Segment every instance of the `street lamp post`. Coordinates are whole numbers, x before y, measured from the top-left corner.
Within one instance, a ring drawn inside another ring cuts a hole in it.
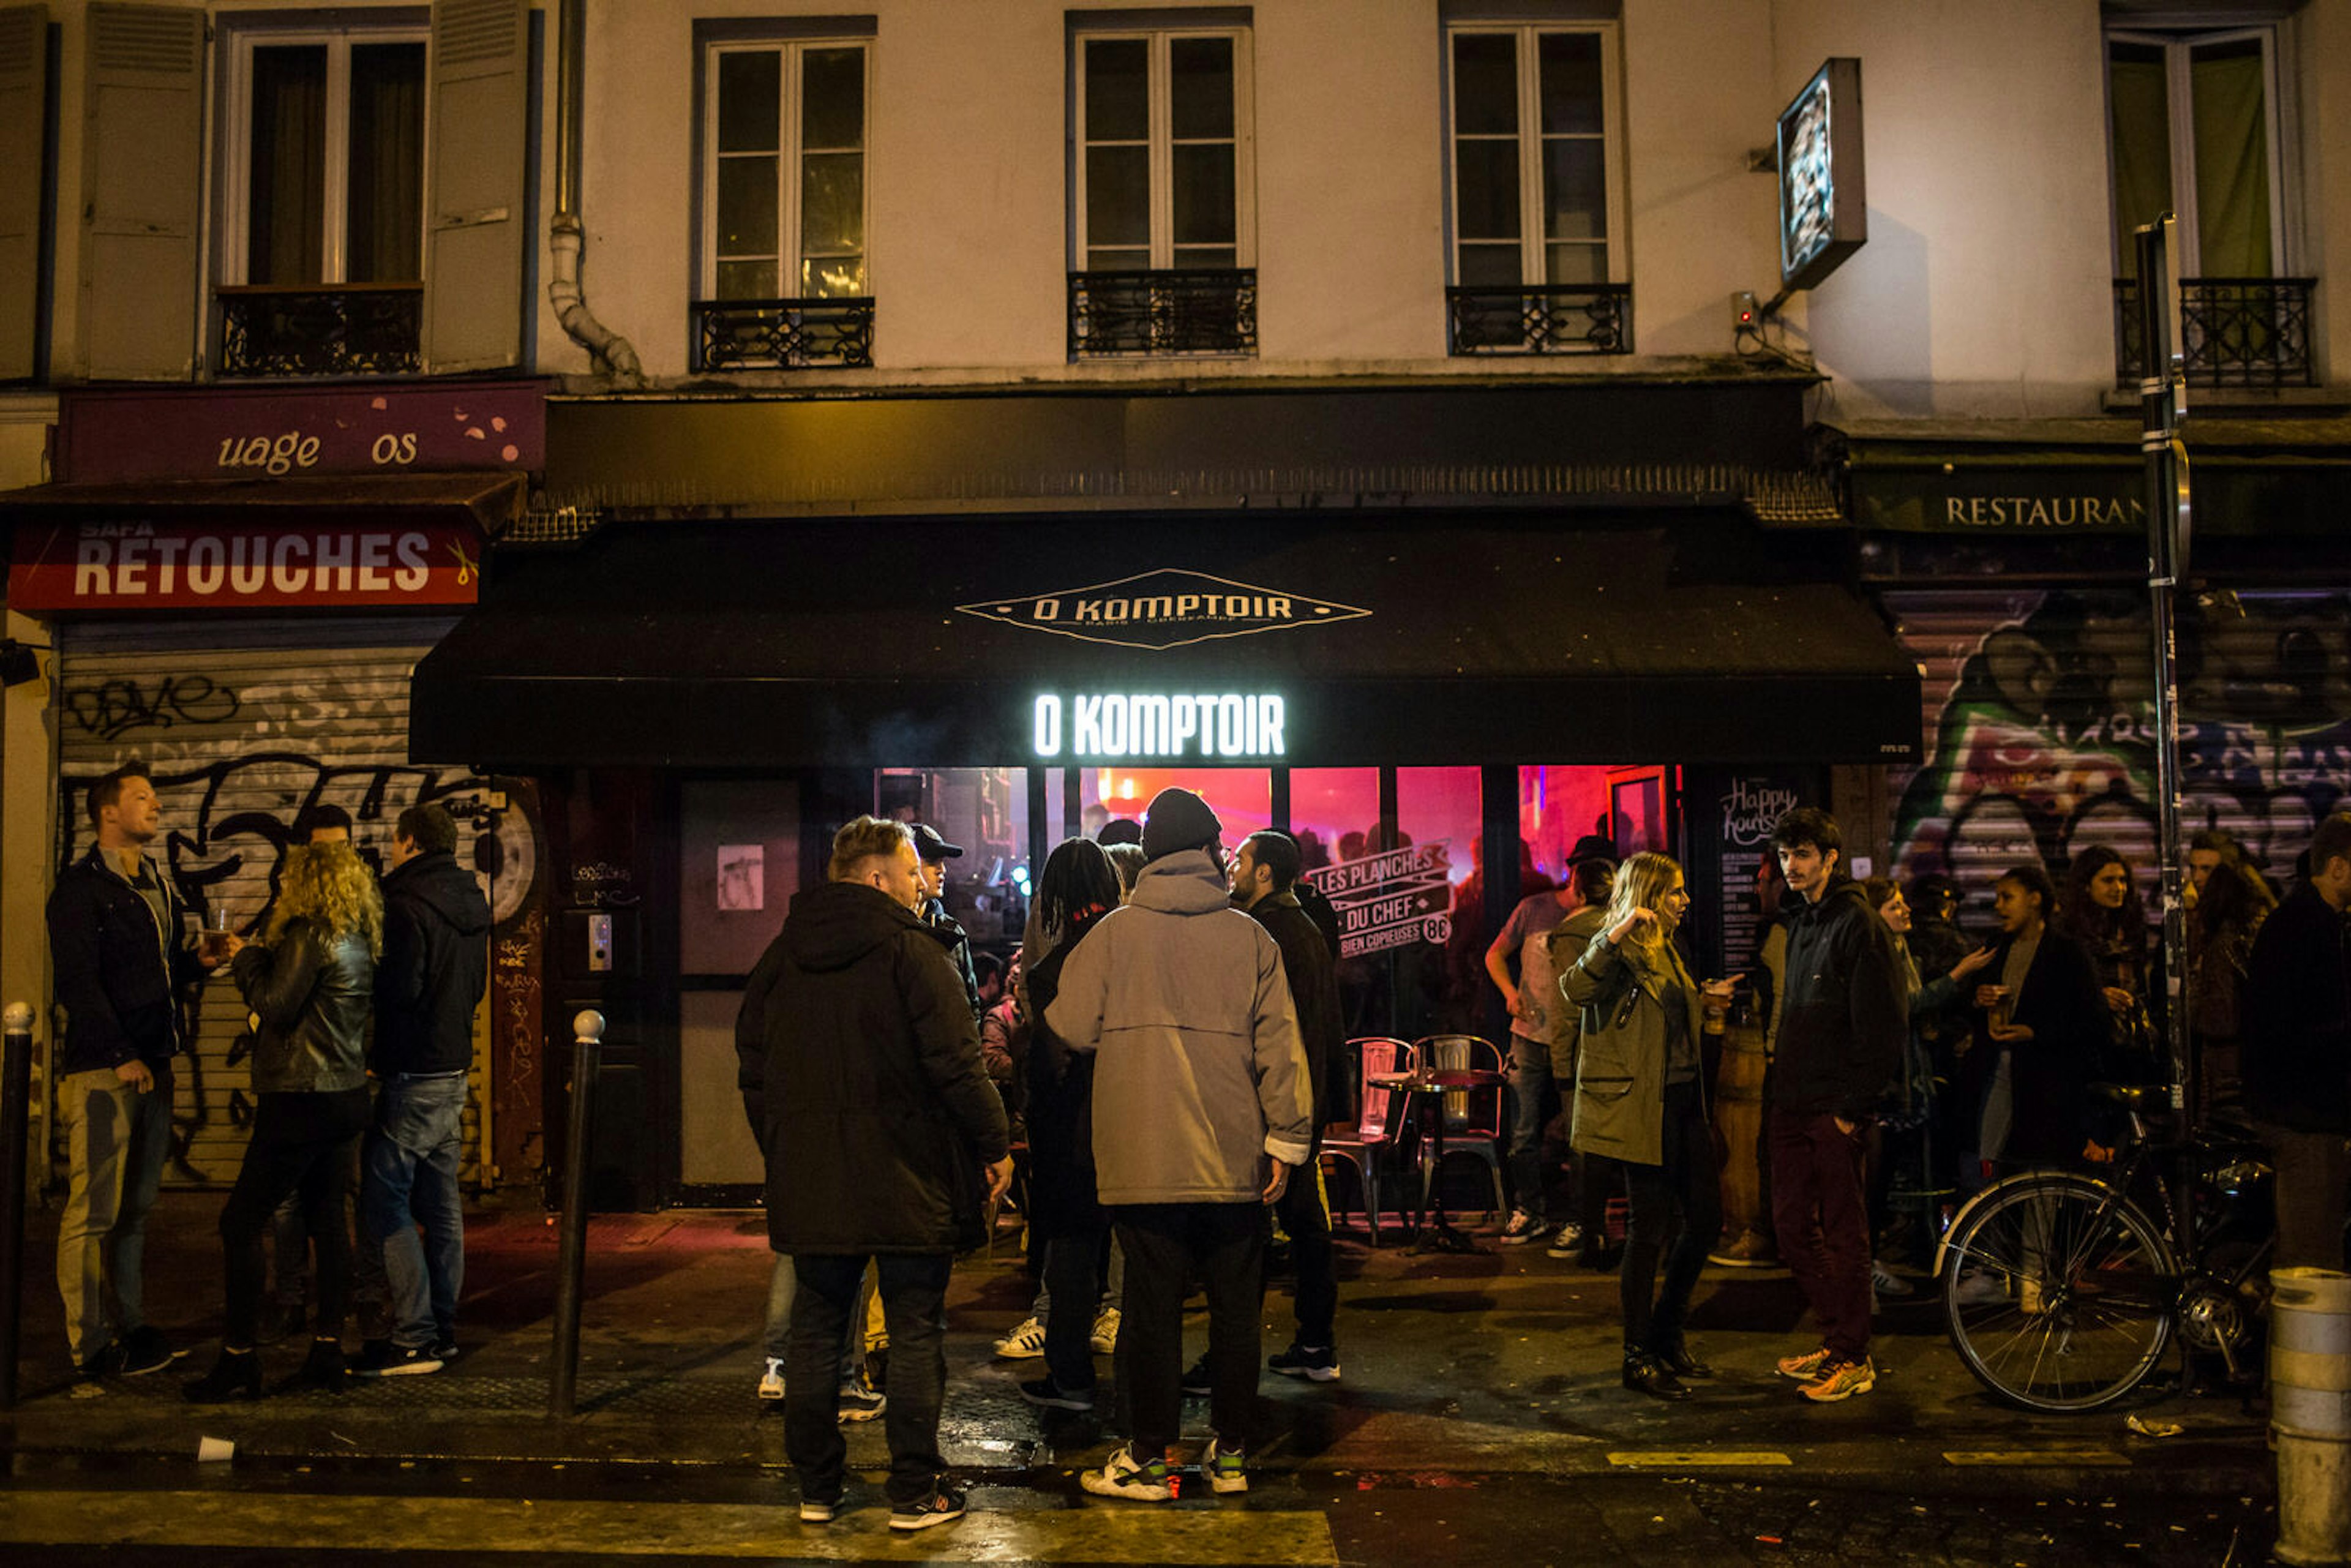
[[[2177,592],[2189,570],[2190,510],[2188,459],[2179,431],[2186,414],[2174,254],[2176,218],[2168,214],[2136,231],[2139,308],[2146,370],[2140,385],[2149,559],[2149,586],[2154,685],[2158,863],[2160,870],[2162,935],[2166,982],[2165,1043],[2170,1064],[2173,1108],[2184,1113],[2201,1103],[2187,1017],[2187,952],[2183,892],[2175,611]]]

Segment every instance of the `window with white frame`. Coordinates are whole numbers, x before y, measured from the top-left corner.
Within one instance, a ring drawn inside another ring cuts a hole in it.
[[[289,289],[341,285],[413,285],[422,278],[427,46],[425,27],[413,26],[241,30],[231,41],[225,117],[228,144],[223,166],[228,219],[223,230],[222,276],[226,284]]]
[[[1472,289],[1607,284],[1624,278],[1622,186],[1617,169],[1619,68],[1614,24],[1562,25],[1455,25],[1447,35],[1451,152],[1452,282]]]
[[[703,225],[700,287],[705,300],[842,299],[870,296],[867,166],[871,50],[863,39],[710,43],[705,52]]]
[[[2168,211],[2176,213],[2179,266],[2186,277],[2267,277],[2288,270],[2277,43],[2273,28],[2257,27],[2174,33],[2116,31],[2106,36],[2112,190],[2119,277],[2135,277],[2134,231]]]
[[[1073,270],[1083,273],[1238,269],[1255,267],[1250,71],[1247,27],[1083,32],[1074,37],[1076,146],[1073,172]]]

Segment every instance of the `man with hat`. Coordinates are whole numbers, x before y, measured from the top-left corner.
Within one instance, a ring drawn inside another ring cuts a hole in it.
[[[1584,835],[1570,856],[1570,875],[1557,887],[1539,890],[1522,899],[1484,956],[1485,969],[1503,997],[1510,1020],[1510,1102],[1512,1111],[1508,1158],[1514,1205],[1499,1239],[1506,1246],[1542,1241],[1556,1228],[1550,1218],[1541,1152],[1542,1132],[1557,1104],[1552,1053],[1564,1003],[1558,990],[1550,938],[1563,921],[1586,904],[1572,870],[1579,862],[1613,860],[1613,845],[1594,835]],[[1574,1247],[1579,1237],[1562,1236],[1562,1246]]]
[[[1200,1470],[1217,1493],[1246,1492],[1245,1453],[1259,1375],[1262,1207],[1281,1197],[1294,1168],[1311,1159],[1311,1083],[1280,946],[1262,924],[1229,904],[1218,820],[1199,795],[1172,788],[1153,799],[1143,827],[1146,862],[1127,904],[1104,915],[1090,937],[1071,951],[1045,1022],[1073,1051],[1095,1052],[1093,1145],[1100,1199],[1110,1210],[1126,1260],[1121,1376],[1130,1386],[1131,1439],[1081,1481],[1093,1494],[1160,1502],[1173,1496],[1170,1470],[1182,1416],[1182,1303],[1192,1279],[1203,1281],[1208,1297],[1212,1437],[1200,1457]]]
[[[985,1005],[981,999],[971,943],[964,928],[947,911],[942,898],[948,860],[963,857],[964,848],[948,842],[936,830],[925,823],[914,823],[910,829],[919,855],[922,903],[917,914],[947,939],[949,956],[961,977],[976,1024],[985,1018]]]

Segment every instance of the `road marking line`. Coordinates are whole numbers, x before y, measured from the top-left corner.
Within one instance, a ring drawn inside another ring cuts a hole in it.
[[[423,1551],[460,1543],[468,1553],[529,1552],[839,1561],[872,1559],[882,1538],[909,1539],[887,1529],[888,1506],[877,1498],[860,1502],[830,1526],[802,1526],[796,1518],[797,1500],[770,1506],[407,1496],[26,1490],[0,1490],[0,1541],[52,1545],[349,1549],[380,1542]],[[1337,1568],[1339,1560],[1327,1519],[1319,1511],[1123,1508],[1114,1502],[1061,1509],[974,1511],[959,1521],[918,1532],[923,1559],[935,1562],[1282,1563]]]
[[[2128,1457],[2110,1449],[2088,1448],[2055,1448],[2037,1450],[1947,1451],[1941,1456],[1948,1464],[1958,1467],[1985,1467],[2001,1466],[2036,1467],[2065,1466],[2130,1467]]]
[[[1783,1467],[1792,1465],[1792,1459],[1784,1451],[1710,1449],[1688,1450],[1614,1451],[1606,1456],[1611,1467],[1639,1469]]]

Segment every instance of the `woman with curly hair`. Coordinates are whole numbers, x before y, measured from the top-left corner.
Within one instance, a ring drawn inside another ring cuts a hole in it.
[[[1691,1295],[1721,1228],[1720,1199],[1700,1067],[1701,994],[1672,939],[1690,904],[1681,866],[1667,855],[1643,852],[1619,868],[1602,930],[1558,982],[1568,1003],[1583,1010],[1570,1145],[1581,1154],[1605,1155],[1623,1164],[1630,1198],[1628,1232],[1620,1272],[1625,1388],[1663,1399],[1679,1400],[1689,1394],[1681,1378],[1712,1375],[1686,1345],[1683,1330]],[[1727,999],[1732,982],[1717,980],[1704,988]],[[1665,1264],[1664,1286],[1651,1298],[1661,1257]]]
[[[372,876],[348,841],[299,846],[289,852],[272,916],[259,942],[230,939],[232,974],[258,1024],[249,1068],[256,1102],[250,1142],[219,1223],[225,1253],[226,1304],[222,1355],[210,1371],[183,1390],[191,1401],[212,1402],[258,1397],[262,1379],[256,1343],[265,1272],[263,1240],[276,1209],[297,1192],[316,1249],[319,1299],[314,1340],[295,1383],[329,1388],[342,1386],[347,1370],[340,1341],[350,1276],[346,1194],[355,1150],[370,1116],[363,1051],[375,965],[382,946],[382,902]]]
[[[2059,932],[2079,943],[2091,957],[2109,1017],[2105,1044],[2094,1062],[2097,1071],[2119,1082],[2150,1082],[2162,1075],[2155,1043],[2159,1035],[2149,1019],[2154,991],[2149,972],[2149,940],[2146,909],[2126,859],[2110,845],[2085,847],[2072,861],[2053,923]]]

